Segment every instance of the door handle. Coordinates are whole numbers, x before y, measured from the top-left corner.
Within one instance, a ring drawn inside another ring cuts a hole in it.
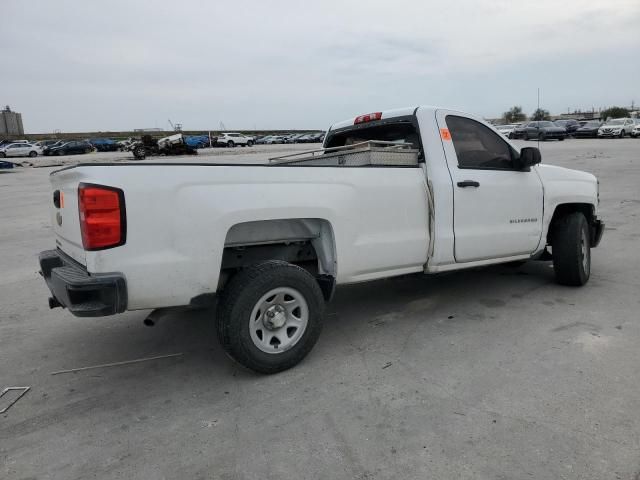
[[[462,188],[467,187],[478,187],[480,186],[479,182],[470,180],[465,180],[463,181],[457,182],[457,186]]]

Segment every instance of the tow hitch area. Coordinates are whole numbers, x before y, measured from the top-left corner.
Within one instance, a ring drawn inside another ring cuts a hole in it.
[[[89,274],[85,268],[58,250],[43,251],[39,256],[41,272],[53,296],[49,300],[50,308],[64,307],[78,317],[85,317],[106,316],[126,311],[127,299],[126,283],[123,276],[117,273],[94,275]]]

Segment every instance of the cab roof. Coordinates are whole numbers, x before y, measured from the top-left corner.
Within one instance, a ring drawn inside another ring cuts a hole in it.
[[[419,107],[420,110],[429,110],[434,111],[438,109],[438,107],[432,106],[414,106],[412,107],[407,107],[380,111],[381,115],[380,119],[387,119],[395,117],[399,117],[413,115]],[[355,119],[362,115],[362,114],[334,124],[329,129],[332,130],[348,127],[354,125]],[[372,112],[363,112],[364,116]]]

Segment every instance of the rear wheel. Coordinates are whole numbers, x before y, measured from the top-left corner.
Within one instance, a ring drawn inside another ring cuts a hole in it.
[[[32,151],[30,152],[29,153],[29,157],[35,157],[37,156],[37,152],[36,151]]]
[[[252,147],[254,144],[255,143],[251,140],[250,139],[247,143],[247,146]]]
[[[544,132],[540,132],[537,137],[538,140],[540,141],[544,141],[546,140],[546,136]]]
[[[227,143],[227,147],[231,148],[235,147],[235,143],[232,141],[228,141]]]
[[[575,212],[565,216],[554,223],[551,240],[554,270],[557,282],[563,285],[580,286],[586,284],[590,276],[590,265],[591,261],[590,250],[590,240],[588,223],[584,215],[580,212]]]
[[[0,152],[0,158],[5,158],[6,156],[5,152]]]
[[[279,372],[295,366],[306,356],[315,344],[321,331],[324,312],[324,300],[318,284],[312,275],[300,267],[281,261],[268,261],[242,270],[233,277],[225,288],[219,299],[216,322],[219,341],[229,356],[242,365],[257,372],[269,374]]]

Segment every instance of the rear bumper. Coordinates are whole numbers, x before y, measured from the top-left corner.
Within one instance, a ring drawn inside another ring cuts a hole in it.
[[[50,300],[50,307],[62,306],[78,317],[92,317],[113,315],[125,311],[127,306],[127,290],[125,278],[122,274],[116,273],[93,275],[88,273],[85,268],[59,250],[49,250],[40,253],[39,258],[41,272],[53,296]]]

